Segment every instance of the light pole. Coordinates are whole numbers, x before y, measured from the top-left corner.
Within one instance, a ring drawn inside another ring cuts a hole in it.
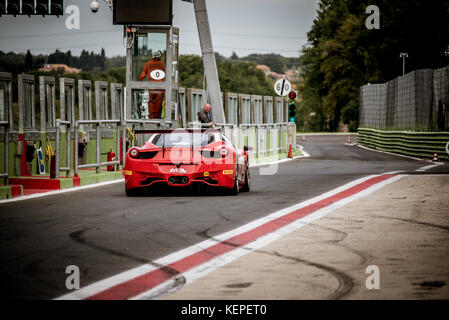
[[[402,75],[406,74],[405,73],[405,59],[408,58],[408,53],[400,53],[400,56],[399,57],[403,59],[403,65],[402,67],[403,71]]]

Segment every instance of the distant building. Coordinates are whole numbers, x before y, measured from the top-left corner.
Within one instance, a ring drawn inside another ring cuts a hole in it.
[[[61,69],[61,68],[64,69],[64,73],[80,73],[81,71],[81,69],[70,67],[64,64],[47,64],[42,68],[38,70],[43,71],[57,71]]]
[[[292,82],[292,88],[293,90],[297,90],[298,88],[295,82],[298,80],[299,76],[299,71],[295,69],[291,69],[287,70],[284,74],[280,74],[273,71],[266,65],[256,65],[257,69],[262,70],[266,76],[270,77],[275,80],[281,79],[285,78]]]
[[[298,70],[291,69],[287,70],[284,74],[280,74],[273,71],[266,65],[257,65],[257,69],[262,70],[266,76],[269,76],[276,80],[279,79],[286,78],[291,81],[296,81],[299,75],[299,74]]]
[[[283,74],[281,74],[271,71],[270,67],[269,67],[266,65],[256,65],[257,69],[262,70],[266,76],[272,77],[272,78],[276,80],[279,79],[283,78],[286,76]]]
[[[264,75],[269,76],[271,72],[271,70],[268,66],[264,65],[257,65],[257,67],[256,65],[257,69],[261,70],[266,74]]]

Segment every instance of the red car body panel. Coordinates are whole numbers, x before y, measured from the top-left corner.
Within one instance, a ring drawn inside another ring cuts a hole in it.
[[[219,140],[201,147],[202,146],[164,147],[159,147],[149,142],[145,143],[141,148],[131,148],[127,153],[125,166],[124,170],[125,174],[125,186],[126,190],[139,189],[151,187],[157,184],[166,184],[171,187],[185,187],[195,183],[230,189],[234,188],[236,176],[241,186],[245,183],[245,174],[248,167],[248,155],[246,151],[241,150],[237,150],[231,145],[222,140]],[[137,149],[138,153],[134,158],[130,153],[133,149]],[[204,156],[214,154],[214,157]]]

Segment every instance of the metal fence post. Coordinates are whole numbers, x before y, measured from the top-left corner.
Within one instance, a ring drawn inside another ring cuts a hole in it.
[[[121,127],[119,123],[118,123],[116,127],[116,158],[118,158],[118,162],[119,160],[120,162],[120,145]],[[117,164],[116,166],[116,170],[119,170],[120,166],[120,164]]]
[[[125,164],[126,158],[125,160],[126,154],[126,138],[127,132],[126,121],[123,125],[122,130],[122,168],[125,168]]]
[[[74,176],[77,177],[78,177],[78,164],[79,156],[78,158],[79,148],[79,122],[77,121],[75,122],[74,133],[74,156]]]
[[[100,172],[101,160],[101,121],[100,121],[96,123],[96,162],[97,164],[96,169],[96,173],[98,173]]]
[[[9,125],[8,125],[6,126],[5,127],[5,135],[4,139],[5,143],[5,152],[4,150],[5,158],[4,162],[5,168],[5,173],[6,175],[4,181],[4,185],[8,185],[9,183],[8,175],[9,171]]]
[[[284,150],[284,126],[282,123],[280,128],[281,130],[281,141],[280,152],[282,153]]]
[[[59,176],[60,163],[59,165],[60,157],[60,119],[57,119],[56,122],[56,133],[55,152],[55,178],[58,178]]]
[[[70,121],[66,126],[66,168],[67,168],[70,170],[66,171],[66,176],[67,178],[70,176],[70,172],[71,164],[70,166],[71,156],[71,128]]]
[[[4,178],[4,186],[8,185],[9,181],[8,176],[9,178],[9,124],[6,120],[5,122],[2,121],[1,125],[3,125],[5,129],[4,130],[4,157],[5,155],[4,164],[4,173],[0,173],[0,178]]]
[[[260,137],[260,130],[259,125],[257,125],[255,126],[256,144],[256,150],[257,158],[260,158],[260,145],[259,141]]]

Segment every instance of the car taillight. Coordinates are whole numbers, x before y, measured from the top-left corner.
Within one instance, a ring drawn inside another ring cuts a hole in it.
[[[133,148],[129,151],[129,155],[134,158],[136,158],[137,157],[139,153],[138,149],[134,148]]]

